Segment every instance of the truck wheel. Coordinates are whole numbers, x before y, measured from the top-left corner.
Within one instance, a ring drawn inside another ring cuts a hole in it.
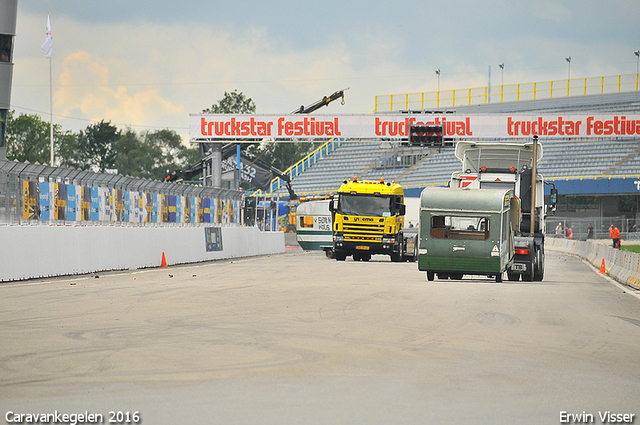
[[[354,253],[353,256],[353,260],[356,261],[360,261],[362,259],[360,254],[358,254]]]
[[[536,265],[534,267],[534,271],[533,280],[536,281],[541,281],[543,280],[544,270],[543,255],[541,251],[542,250],[538,250],[537,259]]]
[[[366,262],[370,261],[371,257],[371,254],[363,254],[362,257],[362,261],[366,261]]]
[[[426,274],[427,272],[427,280],[429,281],[433,281],[435,277],[435,273],[431,271],[427,271]]]
[[[393,262],[398,262],[402,261],[402,255],[399,253],[398,253],[395,252],[390,255],[392,263]]]
[[[503,274],[501,271],[500,273],[496,274],[495,279],[496,283],[500,283],[502,282]]]
[[[329,259],[335,258],[334,257],[334,252],[330,249],[326,249],[328,250],[325,250],[326,257]]]
[[[525,281],[531,282],[534,281],[534,272],[532,271],[524,274],[522,274],[522,280]]]
[[[453,280],[461,280],[463,278],[463,274],[461,273],[451,273],[449,276],[450,279]]]
[[[544,270],[536,270],[535,274],[534,272],[533,280],[536,281],[541,281],[543,280]]]

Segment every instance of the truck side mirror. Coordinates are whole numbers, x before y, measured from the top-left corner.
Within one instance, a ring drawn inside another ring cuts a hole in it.
[[[406,215],[406,205],[402,204],[400,204],[399,207],[399,215],[403,215],[402,216]]]
[[[558,192],[558,190],[554,188],[553,187],[550,191],[550,205],[547,206],[547,215],[551,215],[551,216],[555,215],[556,211],[556,207]]]
[[[558,190],[554,188],[553,187],[550,191],[550,203],[555,206],[555,205],[557,202]]]
[[[332,198],[329,203],[329,210],[330,212],[334,212],[334,201]]]

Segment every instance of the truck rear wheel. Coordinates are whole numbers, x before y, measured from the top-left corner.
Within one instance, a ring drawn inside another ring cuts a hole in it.
[[[427,272],[427,280],[429,281],[433,281],[435,277],[435,273],[431,271],[427,271],[426,274]]]
[[[536,281],[542,281],[543,279],[544,271],[542,270],[536,270],[535,274],[534,272],[533,280]]]

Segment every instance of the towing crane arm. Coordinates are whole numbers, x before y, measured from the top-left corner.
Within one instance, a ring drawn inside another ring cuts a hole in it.
[[[329,96],[325,96],[320,100],[306,107],[303,105],[298,109],[292,112],[292,114],[307,114],[312,112],[320,108],[328,105],[333,101],[342,98],[341,104],[344,105],[344,91],[349,89],[347,87],[346,89],[340,90],[335,92]]]

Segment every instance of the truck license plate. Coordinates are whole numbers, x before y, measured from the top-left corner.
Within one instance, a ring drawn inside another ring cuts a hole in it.
[[[522,263],[514,263],[511,269],[514,271],[521,271],[523,272],[527,270],[526,264]]]
[[[356,246],[356,249],[359,250],[369,250],[369,246]]]

